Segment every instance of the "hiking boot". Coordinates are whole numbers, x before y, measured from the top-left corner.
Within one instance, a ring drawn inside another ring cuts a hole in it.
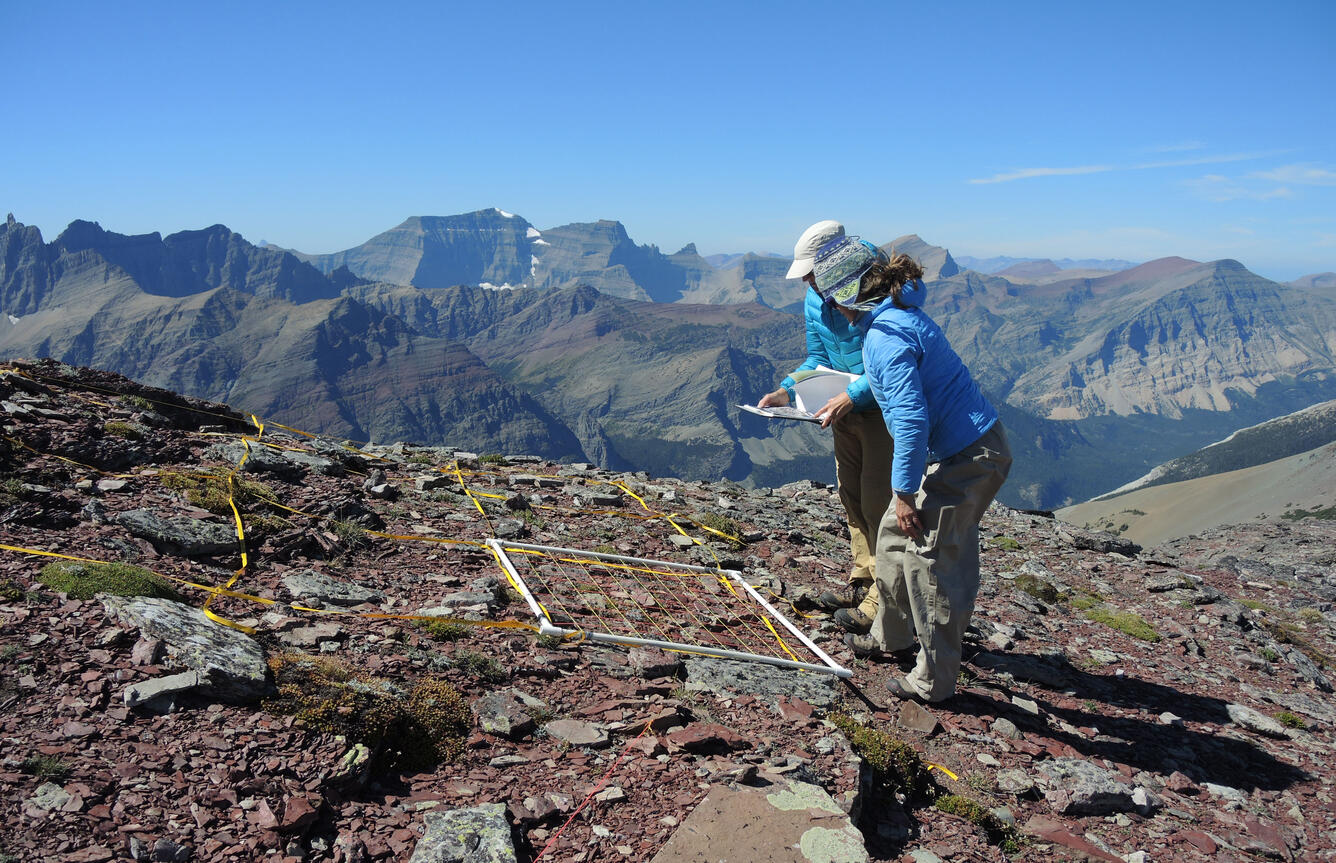
[[[843,641],[858,658],[888,658],[901,666],[914,663],[917,659],[918,645],[914,644],[898,650],[888,652],[882,649],[874,637],[864,634],[855,634],[851,633],[844,636]]]
[[[881,656],[882,651],[874,638],[869,635],[849,633],[844,636],[844,642],[858,658],[867,658]]]
[[[863,612],[861,608],[841,608],[834,611],[833,618],[837,624],[848,632],[858,635],[862,635],[869,632],[873,623],[873,618]]]
[[[815,603],[820,607],[832,611],[842,608],[853,608],[860,604],[871,586],[870,582],[856,581],[848,584],[838,590],[828,590],[819,595]]]

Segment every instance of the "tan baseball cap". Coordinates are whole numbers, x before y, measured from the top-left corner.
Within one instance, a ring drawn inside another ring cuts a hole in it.
[[[845,230],[842,224],[833,220],[825,220],[816,223],[807,228],[800,237],[794,247],[794,260],[786,274],[786,278],[793,279],[802,278],[813,271],[816,256],[819,249],[828,242],[845,235]]]

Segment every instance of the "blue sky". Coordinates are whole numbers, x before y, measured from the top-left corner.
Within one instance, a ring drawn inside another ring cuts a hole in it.
[[[853,2],[818,13],[811,2],[539,3],[70,3],[7,4],[0,16],[0,53],[6,60],[0,206],[53,239],[72,219],[90,219],[117,233],[172,232],[222,223],[248,237],[318,254],[352,247],[414,215],[447,215],[496,206],[544,228],[604,218],[622,221],[633,239],[671,252],[692,241],[704,253],[787,251],[806,224],[831,217],[877,243],[912,232],[955,253],[973,256],[1237,259],[1263,276],[1283,280],[1336,267],[1336,2],[1308,2]]]

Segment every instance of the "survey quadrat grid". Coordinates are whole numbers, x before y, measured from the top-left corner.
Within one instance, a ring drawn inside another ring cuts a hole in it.
[[[487,544],[538,620],[542,634],[629,646],[647,646],[693,654],[708,655],[827,673],[846,678],[853,674],[832,659],[778,611],[736,571],[574,549],[490,540]]]

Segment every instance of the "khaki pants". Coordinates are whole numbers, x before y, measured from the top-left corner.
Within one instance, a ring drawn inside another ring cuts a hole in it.
[[[907,686],[925,700],[939,701],[953,695],[961,661],[963,636],[972,615],[980,581],[978,524],[1007,476],[1013,459],[1000,420],[976,442],[951,458],[930,467],[916,499],[925,532],[918,543],[900,532],[893,504],[881,520],[877,541],[876,574],[883,601],[871,632],[885,650],[895,651],[919,644],[916,667],[906,678]]]
[[[846,513],[850,531],[853,566],[848,581],[870,583],[874,581],[877,530],[891,498],[890,480],[893,443],[880,410],[875,408],[864,412],[852,412],[832,423],[838,493]]]

